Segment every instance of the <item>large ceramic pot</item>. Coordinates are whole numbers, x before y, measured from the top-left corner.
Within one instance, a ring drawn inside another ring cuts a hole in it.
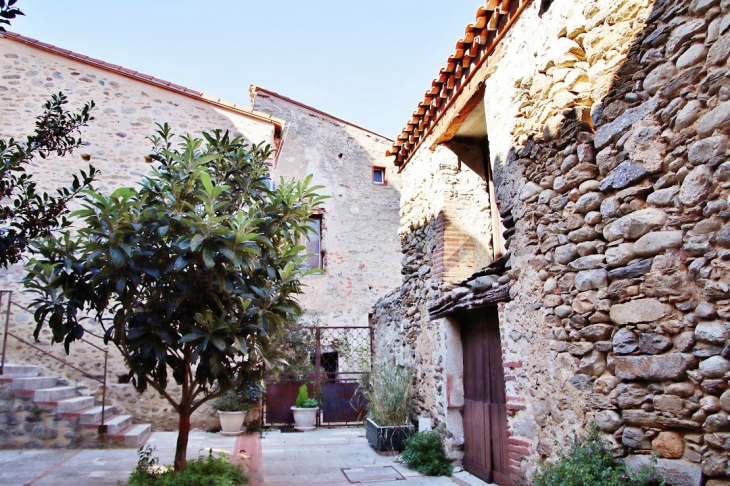
[[[365,425],[366,429],[366,437],[370,445],[377,451],[402,451],[405,447],[404,441],[413,434],[413,425],[391,426],[378,426],[372,419],[368,418]]]
[[[295,424],[294,429],[300,431],[309,431],[314,430],[317,416],[319,409],[318,407],[312,408],[300,408],[293,406],[291,409],[293,413]]]
[[[232,411],[230,412],[218,411],[218,413],[221,425],[221,435],[240,435],[243,431],[243,425],[246,412],[244,411]]]

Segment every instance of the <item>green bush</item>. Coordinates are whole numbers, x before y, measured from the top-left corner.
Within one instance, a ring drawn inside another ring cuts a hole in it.
[[[261,401],[261,386],[260,381],[255,377],[251,377],[246,379],[233,390],[229,391],[219,399],[215,403],[217,410],[225,412],[248,411],[254,408]]]
[[[653,467],[646,467],[636,470],[627,468],[623,459],[614,457],[607,448],[595,424],[591,423],[588,428],[588,435],[584,438],[576,438],[567,451],[563,450],[558,453],[558,461],[552,465],[541,464],[534,478],[534,486],[635,486],[664,485],[663,481],[658,479]]]
[[[234,391],[229,391],[215,402],[216,410],[224,412],[245,412],[252,409],[254,404],[245,399],[242,393]]]
[[[315,408],[318,406],[318,402],[314,399],[309,397],[306,385],[302,385],[299,390],[298,395],[296,399],[296,408]]]
[[[212,455],[212,449],[207,457],[202,457],[187,462],[187,467],[183,473],[175,473],[173,466],[158,467],[158,458],[152,457],[154,448],[148,446],[139,450],[139,460],[136,468],[130,476],[128,486],[236,486],[249,484],[249,480],[242,467],[231,464],[228,457],[224,454],[217,458]]]
[[[416,469],[419,473],[428,476],[451,476],[453,471],[453,467],[447,457],[439,435],[436,431],[419,432],[405,441],[406,447],[400,457],[404,463],[411,467]]]

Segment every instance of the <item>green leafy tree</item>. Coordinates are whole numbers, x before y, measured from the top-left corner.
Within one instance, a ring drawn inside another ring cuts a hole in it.
[[[13,5],[17,4],[17,0],[0,0],[0,32],[5,32],[4,24],[10,26],[10,21],[18,16],[24,16],[23,12]]]
[[[176,470],[184,470],[191,414],[208,400],[215,399],[256,375],[266,366],[276,340],[302,312],[295,298],[301,287],[300,278],[307,273],[302,256],[301,238],[308,233],[308,218],[323,200],[310,185],[311,175],[301,182],[282,180],[274,191],[267,187],[269,147],[251,146],[218,130],[203,134],[204,139],[183,136],[179,147],[173,147],[169,126],[159,126],[152,158],[160,163],[138,188],[120,188],[108,197],[90,189],[83,197],[83,208],[73,214],[81,223],[77,234],[66,231],[58,239],[48,238],[34,246],[38,254],[26,279],[26,286],[35,293],[36,337],[45,323],[51,328],[54,342],[63,342],[66,348],[84,334],[83,315],[92,314],[105,329],[105,341],[114,343],[126,360],[132,382],[140,392],[151,386],[167,399],[179,415],[179,431],[175,461]],[[168,391],[169,375],[180,387],[179,394]]]
[[[35,133],[22,142],[13,139],[5,140],[0,139],[0,201],[0,254],[0,268],[18,262],[32,240],[59,228],[67,227],[68,203],[93,182],[96,170],[90,165],[88,173],[81,171],[80,178],[75,175],[71,187],[58,189],[56,195],[36,192],[36,184],[24,169],[37,157],[45,158],[53,153],[63,157],[84,144],[75,134],[93,118],[89,114],[94,106],[93,101],[84,105],[78,113],[69,113],[64,106],[69,101],[60,93],[46,102],[44,111],[36,120]],[[5,25],[9,26],[12,19],[24,15],[15,5],[17,0],[0,0],[0,32],[5,32]]]
[[[68,227],[70,223],[66,217],[69,213],[68,204],[90,185],[97,174],[95,168],[90,165],[88,171],[74,176],[70,187],[63,187],[57,190],[55,195],[37,191],[32,175],[26,172],[26,167],[38,157],[44,159],[50,155],[65,156],[85,144],[74,135],[92,119],[90,112],[94,107],[94,101],[85,104],[78,113],[70,113],[64,107],[69,102],[61,92],[46,102],[43,113],[36,119],[35,132],[23,142],[12,139],[6,140],[0,139],[0,198],[4,201],[0,206],[0,266],[5,267],[21,260],[22,252],[27,249],[31,241],[56,229]]]

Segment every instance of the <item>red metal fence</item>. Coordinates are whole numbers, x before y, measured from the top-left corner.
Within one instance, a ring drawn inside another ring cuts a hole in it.
[[[353,425],[362,423],[366,412],[366,402],[360,391],[360,385],[368,379],[372,365],[373,335],[371,327],[300,327],[293,330],[293,340],[291,344],[292,364],[291,369],[283,373],[276,379],[272,377],[266,380],[266,390],[264,400],[264,425],[289,425],[293,423],[291,408],[294,404],[301,384],[306,384],[310,395],[317,399],[320,405],[320,412],[317,419],[317,426]]]

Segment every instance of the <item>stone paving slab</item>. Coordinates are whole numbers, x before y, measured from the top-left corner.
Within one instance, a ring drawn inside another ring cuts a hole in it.
[[[137,464],[138,456],[136,449],[89,449],[85,450],[23,450],[0,451],[0,486],[71,486],[116,485],[119,480],[125,485],[128,477]],[[212,447],[214,455],[223,451],[231,457],[234,453],[236,438],[201,432],[192,432],[189,437],[188,450],[188,460],[207,454]],[[146,443],[157,448],[155,456],[160,458],[160,464],[173,464],[177,432],[155,432]]]
[[[118,481],[125,483],[129,475],[136,465],[138,456],[135,449],[101,449],[99,450],[82,450],[68,460],[57,465],[45,475],[32,482],[32,486],[70,486],[93,485],[116,485]]]
[[[318,429],[314,431],[302,433],[266,432],[262,439],[263,461],[265,486],[347,486],[352,485],[343,473],[341,468],[358,468],[378,466],[393,466],[406,480],[389,480],[358,484],[372,484],[378,486],[455,486],[454,480],[444,477],[425,477],[404,465],[396,463],[394,456],[380,455],[368,445],[363,428],[350,428],[348,429]]]
[[[0,484],[7,486],[21,486],[32,480],[41,473],[50,469],[57,464],[73,456],[78,451],[62,450],[12,450],[8,451],[0,451]]]
[[[361,428],[343,429],[321,429],[304,433],[266,432],[261,439],[256,435],[236,437],[224,437],[218,434],[191,432],[188,445],[188,460],[206,454],[212,447],[214,455],[223,452],[231,456],[235,462],[248,464],[251,474],[251,486],[350,486],[342,468],[355,468],[393,466],[406,480],[390,480],[359,484],[371,484],[378,486],[489,486],[463,471],[453,478],[420,476],[416,471],[395,462],[395,455],[379,455],[369,446]],[[123,485],[137,463],[138,455],[136,449],[95,449],[91,450],[22,450],[0,451],[0,486],[59,486],[116,485],[119,480]],[[160,458],[160,465],[173,463],[177,434],[173,432],[154,432],[147,443],[157,448],[155,456]]]

